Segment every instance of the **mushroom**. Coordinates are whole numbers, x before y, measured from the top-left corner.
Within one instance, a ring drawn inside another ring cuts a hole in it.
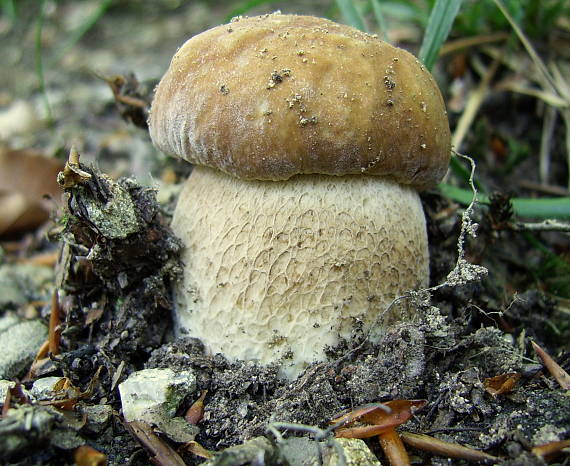
[[[180,195],[171,227],[184,243],[184,275],[176,290],[176,319],[178,331],[201,339],[208,349],[232,359],[256,360],[263,365],[279,361],[282,374],[293,379],[309,362],[325,360],[327,349],[361,331],[377,341],[391,323],[414,317],[407,305],[389,306],[396,296],[428,284],[429,264],[425,219],[417,191],[434,186],[446,172],[450,153],[450,133],[444,103],[434,79],[415,57],[370,35],[319,17],[274,14],[238,19],[190,38],[178,51],[157,88],[149,120],[151,139],[160,150],[186,159],[195,166]]]

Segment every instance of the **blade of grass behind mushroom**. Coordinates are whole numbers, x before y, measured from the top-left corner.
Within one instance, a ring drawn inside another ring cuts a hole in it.
[[[17,12],[15,7],[14,0],[2,0],[1,5],[2,15],[7,18],[11,28],[17,19]]]
[[[452,25],[461,7],[462,0],[436,0],[430,15],[422,44],[418,56],[419,60],[424,63],[430,71],[437,60],[442,45],[449,33]]]
[[[34,53],[36,73],[37,74],[39,91],[43,102],[46,113],[46,119],[48,126],[53,127],[55,121],[53,117],[49,100],[47,95],[45,82],[43,58],[42,35],[46,4],[47,4],[46,0],[41,0],[39,6],[39,12],[36,20],[35,43],[35,48]]]
[[[388,29],[386,21],[383,13],[381,7],[380,0],[371,0],[370,4],[371,3],[375,18],[380,30],[380,35],[383,41],[389,42]]]
[[[563,220],[570,219],[570,197],[563,197],[561,198],[531,199],[527,198],[515,198],[511,200],[515,214],[522,217],[529,217],[541,219],[554,219]],[[440,183],[439,188],[444,195],[461,204],[466,205],[471,202],[472,196],[472,192],[446,183]],[[479,194],[479,202],[485,204],[489,203],[489,197],[483,194]]]
[[[101,0],[95,10],[88,16],[84,20],[76,29],[71,32],[63,44],[57,48],[54,54],[47,63],[47,67],[49,68],[55,65],[65,56],[67,52],[77,44],[81,39],[102,17],[111,5],[114,0]]]
[[[336,4],[340,10],[343,20],[349,25],[365,32],[369,32],[363,17],[361,15],[353,1],[354,0],[336,0]]]

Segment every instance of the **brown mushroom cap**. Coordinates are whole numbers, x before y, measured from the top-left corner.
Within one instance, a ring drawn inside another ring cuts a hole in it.
[[[273,14],[257,17],[245,18],[211,29],[188,40],[175,55],[156,92],[149,121],[151,138],[156,146],[167,153],[179,156],[195,164],[209,166],[243,179],[284,180],[298,174],[344,175],[361,173],[386,176],[400,183],[423,189],[435,185],[446,172],[450,153],[450,133],[443,99],[431,74],[409,53],[352,28],[316,17]]]

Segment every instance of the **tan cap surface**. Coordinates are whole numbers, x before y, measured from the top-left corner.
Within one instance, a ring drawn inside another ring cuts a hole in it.
[[[157,89],[149,120],[151,137],[155,145],[164,152],[181,157],[195,164],[210,166],[244,179],[284,180],[298,174],[344,175],[361,173],[386,176],[421,189],[435,185],[445,173],[450,155],[450,133],[443,99],[431,74],[410,54],[355,29],[316,17],[272,14],[258,17],[245,18],[211,29],[188,40],[176,54]]]

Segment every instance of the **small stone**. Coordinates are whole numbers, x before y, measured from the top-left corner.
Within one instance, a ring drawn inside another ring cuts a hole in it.
[[[192,371],[183,371],[175,374],[171,369],[164,368],[162,369],[146,369],[133,373],[124,382],[119,385],[123,414],[127,421],[141,420],[153,424],[161,424],[165,419],[174,417],[179,404],[186,395],[194,391],[196,387],[196,377]]]
[[[5,141],[17,135],[29,133],[40,126],[42,122],[37,118],[38,113],[34,107],[29,103],[23,100],[16,100],[11,106],[0,111],[0,139]]]
[[[321,442],[320,446],[323,453],[323,466],[339,466],[343,464],[350,466],[370,465],[371,466],[380,466],[381,464],[376,457],[370,450],[364,441],[360,439],[349,439],[342,438],[333,440],[343,452],[346,462],[342,463],[335,447],[329,447],[326,442]],[[317,466],[319,463],[317,446],[315,441],[304,437],[292,437],[285,440],[280,446],[281,453],[290,464],[309,466]]]
[[[3,403],[6,398],[7,393],[8,391],[16,386],[16,383],[12,381],[4,380],[0,380],[0,403]]]
[[[367,465],[372,466],[381,466],[381,463],[371,451],[363,440],[357,439],[340,438],[335,440],[341,445],[346,461],[347,466]],[[329,459],[327,466],[339,466],[342,464],[339,460],[336,450]]]
[[[99,404],[101,405],[85,406],[81,408],[82,413],[86,416],[86,421],[85,430],[90,433],[99,434],[109,425],[113,412],[111,405]]]
[[[54,408],[50,406],[30,405],[12,406],[8,411],[7,415],[0,420],[0,431],[3,433],[0,436],[0,458],[4,459],[24,455],[30,452],[38,445],[49,444],[54,429],[64,417]]]
[[[38,401],[43,400],[48,400],[53,399],[53,389],[54,385],[60,381],[62,377],[46,377],[38,379],[34,382],[30,391],[32,396]]]
[[[158,430],[165,434],[169,438],[173,441],[179,443],[187,443],[194,440],[200,430],[197,426],[190,424],[182,417],[172,417],[156,423]]]
[[[71,450],[76,448],[86,443],[84,438],[77,432],[72,429],[54,429],[50,436],[50,441],[51,445],[64,450]]]
[[[45,294],[43,290],[53,283],[53,268],[28,264],[9,264],[0,266],[0,308],[12,307],[17,307],[25,305],[31,301],[45,299]],[[3,326],[0,322],[0,331]]]
[[[213,458],[205,462],[203,466],[225,466],[241,464],[276,464],[276,450],[268,439],[264,437],[256,437],[244,443],[224,450]]]
[[[47,327],[39,320],[14,320],[10,318],[10,325],[4,326],[1,322],[7,317],[3,317],[0,321],[0,328],[4,328],[0,332],[0,345],[3,349],[0,353],[0,379],[11,379],[22,375],[30,366],[41,345],[47,340]]]

